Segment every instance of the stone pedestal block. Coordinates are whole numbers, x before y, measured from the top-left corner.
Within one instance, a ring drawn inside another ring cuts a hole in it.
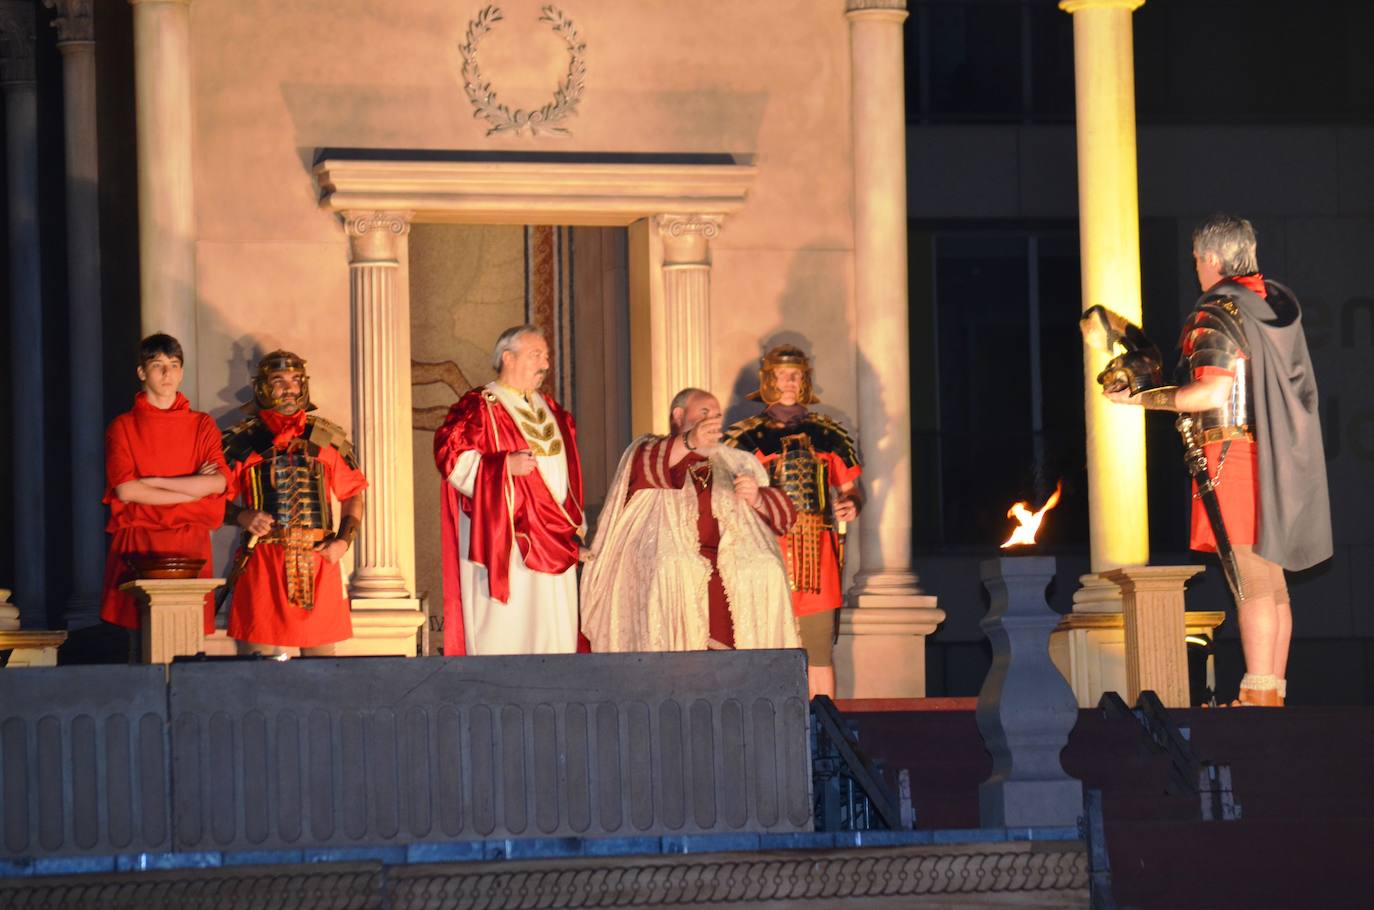
[[[937,609],[935,596],[909,594],[901,596],[858,596],[854,605],[842,610],[835,658],[837,697],[842,698],[916,698],[925,696],[925,640],[945,618],[944,611]]]
[[[1055,561],[1049,557],[1003,557],[982,562],[981,575],[993,603],[982,624],[993,648],[993,663],[977,701],[976,719],[994,763],[991,777],[979,787],[980,819],[984,827],[1010,827],[1075,824],[1082,811],[1082,785],[1063,770],[1059,756],[1077,719],[1077,705],[1071,689],[1048,657],[1048,639],[1059,618],[1047,605],[1044,592],[1055,573]]]
[[[130,591],[140,601],[142,654],[144,664],[169,664],[175,656],[198,654],[204,650],[203,606],[205,595],[224,584],[224,578],[194,579],[141,579],[122,584],[121,590]]]
[[[1106,579],[1120,585],[1123,596],[1126,690],[1123,694],[1128,704],[1135,704],[1142,690],[1154,690],[1165,707],[1189,707],[1184,590],[1186,581],[1203,570],[1203,566],[1142,566],[1114,570],[1102,574]]]

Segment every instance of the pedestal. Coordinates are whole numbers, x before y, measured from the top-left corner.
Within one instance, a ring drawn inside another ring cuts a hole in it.
[[[1072,687],[1080,708],[1096,708],[1104,692],[1113,691],[1125,695],[1128,691],[1126,668],[1125,623],[1123,612],[1074,612],[1063,616],[1050,637],[1050,655],[1056,666]],[[1225,613],[1220,611],[1199,611],[1184,613],[1185,635],[1214,637],[1216,628],[1225,620]]]
[[[986,827],[1058,826],[1075,824],[1083,808],[1082,783],[1066,774],[1058,759],[1077,720],[1077,705],[1071,689],[1049,659],[1048,639],[1059,617],[1047,605],[1044,593],[1056,570],[1051,557],[1005,557],[983,561],[980,574],[993,602],[982,624],[993,648],[993,662],[978,699],[976,719],[993,762],[992,776],[979,787],[980,821]]]
[[[65,641],[68,634],[64,631],[36,630],[31,631],[9,630],[0,632],[0,651],[9,650],[10,655],[4,666],[7,670],[25,667],[54,667],[57,663],[57,650]]]
[[[841,611],[839,637],[835,649],[836,690],[838,699],[917,698],[926,696],[925,667],[925,640],[945,618],[944,612],[936,608],[936,597],[924,595],[855,598],[853,605]]]
[[[205,595],[224,584],[226,580],[219,578],[194,578],[190,579],[140,579],[122,584],[119,589],[131,592],[139,601],[141,620],[141,647],[143,663],[168,665],[175,656],[193,655],[204,651],[203,607]]]
[[[1123,595],[1126,684],[1125,698],[1128,704],[1135,704],[1142,690],[1153,690],[1165,707],[1189,707],[1189,698],[1184,591],[1187,580],[1204,570],[1202,566],[1144,566],[1114,570],[1103,574],[1106,579],[1120,585]]]

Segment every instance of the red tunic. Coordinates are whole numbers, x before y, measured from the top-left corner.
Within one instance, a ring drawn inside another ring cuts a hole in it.
[[[793,614],[799,616],[837,609],[842,606],[841,568],[839,558],[837,533],[830,530],[822,530],[820,538],[820,583],[818,592],[792,590]],[[828,483],[837,488],[856,480],[862,473],[861,465],[848,466],[836,452],[815,451],[816,457],[826,462]],[[791,555],[791,538],[784,534],[780,538],[785,564],[793,565]],[[767,455],[756,451],[755,455],[766,466],[781,457],[777,454]]]
[[[314,608],[309,610],[291,605],[287,589],[283,548],[280,543],[265,541],[257,545],[235,587],[232,601],[229,635],[236,640],[276,646],[309,647],[331,644],[352,636],[351,621],[339,564],[330,564],[319,553],[314,554]],[[363,473],[347,464],[338,450],[325,444],[316,456],[323,465],[328,490],[340,502],[353,498],[368,487]],[[306,412],[300,411],[288,417],[272,411],[259,411],[259,416],[275,434],[276,447],[282,448],[305,431]],[[244,461],[233,464],[235,490],[239,489],[248,468],[262,461],[260,453],[252,453]]]
[[[194,502],[170,505],[152,505],[120,501],[113,492],[119,484],[148,477],[178,477],[196,473],[205,462],[215,462],[228,479],[229,473],[222,454],[220,432],[210,415],[191,410],[187,399],[179,392],[170,408],[162,410],[149,403],[144,392],[137,393],[132,410],[118,416],[106,431],[106,462],[107,484],[104,499],[112,513],[106,530],[112,534],[104,580],[101,614],[103,620],[131,629],[140,628],[140,613],[135,597],[117,589],[136,575],[125,559],[131,556],[178,556],[205,559],[200,578],[213,577],[210,532],[223,522],[225,494],[206,496]],[[204,624],[206,635],[214,631],[214,595],[206,594]]]
[[[556,502],[538,470],[516,478],[506,471],[506,455],[531,448],[507,408],[480,386],[469,390],[454,404],[434,440],[435,462],[441,476],[441,520],[445,638],[445,656],[466,654],[462,611],[459,542],[459,514],[466,514],[471,522],[471,538],[466,558],[487,568],[491,599],[505,603],[509,595],[509,565],[513,539],[528,570],[558,575],[577,564],[580,550],[577,534],[583,522],[582,478],[573,418],[548,395],[540,392],[562,436],[568,474],[568,494],[563,504]],[[458,492],[448,480],[461,454],[474,450],[482,454],[471,498]]]
[[[1232,545],[1252,545],[1256,542],[1260,510],[1258,476],[1256,468],[1256,448],[1253,441],[1238,439],[1231,441],[1215,489],[1227,535]],[[1195,482],[1191,487],[1194,495],[1190,526],[1190,549],[1202,552],[1216,552],[1216,542],[1204,507],[1196,495],[1197,490]],[[1209,476],[1217,479],[1222,442],[1215,442],[1204,446]],[[1255,274],[1233,278],[1262,297],[1267,297],[1262,276]],[[1204,367],[1193,372],[1194,382],[1212,374],[1235,377],[1235,372],[1215,367]]]
[[[708,584],[710,638],[722,645],[734,648],[734,632],[723,582],[717,569],[720,529],[711,507],[711,499],[713,483],[708,458],[691,451],[677,464],[669,466],[673,436],[646,443],[650,448],[648,459],[633,457],[626,502],[638,491],[648,489],[682,489],[690,480],[697,490],[699,553],[711,563],[711,573]],[[784,535],[797,516],[794,507],[783,491],[768,487],[760,488],[760,503],[756,511],[775,534]]]

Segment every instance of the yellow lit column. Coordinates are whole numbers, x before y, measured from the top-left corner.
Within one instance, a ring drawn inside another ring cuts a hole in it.
[[[1145,0],[1061,0],[1059,7],[1073,16],[1077,127],[1078,180],[1083,307],[1101,303],[1136,323],[1141,323],[1141,305],[1132,26],[1132,14]],[[1090,523],[1091,571],[1074,597],[1076,611],[1120,610],[1118,586],[1099,578],[1097,573],[1149,562],[1144,409],[1112,405],[1103,398],[1095,378],[1109,358],[1084,346],[1084,387]]]

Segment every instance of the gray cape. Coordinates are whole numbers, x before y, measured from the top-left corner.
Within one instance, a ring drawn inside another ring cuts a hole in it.
[[[1290,571],[1307,569],[1331,557],[1333,550],[1328,486],[1315,377],[1301,321],[1301,311],[1293,292],[1279,283],[1266,280],[1267,300],[1235,281],[1226,280],[1211,289],[1202,298],[1225,296],[1234,300],[1241,311],[1249,349],[1253,421],[1256,437],[1260,511],[1255,552]]]

